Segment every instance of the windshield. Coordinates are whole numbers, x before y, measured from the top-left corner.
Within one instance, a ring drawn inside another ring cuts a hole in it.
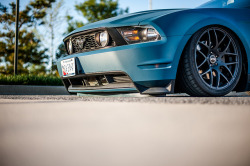
[[[250,5],[250,0],[212,0],[198,7],[199,8],[244,8],[248,7],[249,9]]]

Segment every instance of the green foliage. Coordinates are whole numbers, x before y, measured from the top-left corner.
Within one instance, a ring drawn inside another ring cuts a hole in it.
[[[66,49],[64,43],[62,42],[58,47],[57,51],[56,52],[56,59],[59,59],[62,55],[66,55]]]
[[[118,4],[118,0],[99,0],[101,1],[93,0],[88,0],[84,2],[76,5],[75,6],[77,11],[80,11],[87,20],[89,24],[97,21],[102,20],[119,15],[124,13],[128,13],[128,8],[124,9],[119,9]]]
[[[29,73],[28,70],[30,66],[35,65],[44,65],[48,56],[46,53],[47,49],[41,49],[41,41],[35,36],[30,27],[33,26],[44,24],[42,18],[45,17],[47,8],[51,7],[51,3],[56,0],[33,0],[26,6],[24,10],[20,11],[19,16],[19,43],[18,66],[18,73]],[[15,13],[16,15],[15,6],[15,2],[10,2],[9,7],[3,6],[0,2],[0,27],[1,25],[0,34],[0,58],[6,65],[0,67],[0,72],[6,74],[13,73],[14,55],[15,33],[14,34],[15,22]]]
[[[41,45],[40,46],[40,42],[35,36],[32,32],[28,32],[26,31],[28,30],[24,29],[20,31],[19,36],[20,40],[19,41],[19,48],[18,65],[18,69],[20,73],[28,73],[28,69],[29,65],[26,64],[28,64],[41,65],[42,61],[43,60],[48,58],[49,57],[45,54],[46,50],[47,49],[41,50],[39,49]],[[0,69],[1,74],[2,73],[9,74],[13,73],[14,52],[14,32],[10,31],[11,32],[6,32],[5,34],[7,39],[8,40],[2,41],[0,41],[0,56],[3,57],[4,61],[7,62],[5,67]],[[7,35],[11,36],[8,38],[6,36],[9,36]],[[0,34],[4,34],[2,33],[0,32]]]
[[[67,54],[66,51],[66,49],[64,43],[62,42],[58,47],[56,51],[56,59],[58,59],[63,56]],[[57,67],[56,62],[54,59],[52,66],[52,70],[55,71],[56,71],[56,75],[60,75],[59,74],[57,71]]]
[[[50,75],[19,75],[15,76],[11,75],[0,75],[0,85],[39,85],[56,86],[61,86],[63,85],[61,79],[58,77]]]
[[[29,68],[29,72],[28,73],[32,75],[40,74],[45,75],[46,73],[46,67],[43,65],[36,65],[32,64]]]
[[[43,24],[42,18],[46,15],[46,8],[47,8],[51,7],[51,3],[56,1],[54,0],[33,0],[26,6],[24,10],[19,12],[19,27],[20,29],[23,25],[32,26],[35,24]],[[10,12],[8,7],[4,6],[0,3],[0,10],[2,14],[1,15],[0,19],[0,23],[5,23],[8,24],[6,25],[15,24],[16,4],[13,2],[12,1],[9,5],[10,9]]]
[[[64,33],[67,34],[76,29],[80,27],[84,26],[84,23],[80,21],[75,21],[72,16],[67,15],[66,18],[68,24],[67,31]]]

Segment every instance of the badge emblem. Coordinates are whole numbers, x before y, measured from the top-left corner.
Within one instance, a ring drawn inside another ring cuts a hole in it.
[[[86,39],[84,38],[80,39],[76,39],[76,45],[77,45],[79,49],[83,49],[84,47],[84,43],[85,45]]]

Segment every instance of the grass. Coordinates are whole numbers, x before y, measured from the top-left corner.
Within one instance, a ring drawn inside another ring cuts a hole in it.
[[[15,76],[11,75],[0,75],[0,85],[34,85],[51,86],[59,86],[63,85],[61,80],[59,77],[50,75],[19,75]]]

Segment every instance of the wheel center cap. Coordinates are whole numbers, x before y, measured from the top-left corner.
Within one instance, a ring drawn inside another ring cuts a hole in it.
[[[217,60],[216,56],[215,55],[211,55],[210,58],[210,62],[211,64],[215,64]]]

